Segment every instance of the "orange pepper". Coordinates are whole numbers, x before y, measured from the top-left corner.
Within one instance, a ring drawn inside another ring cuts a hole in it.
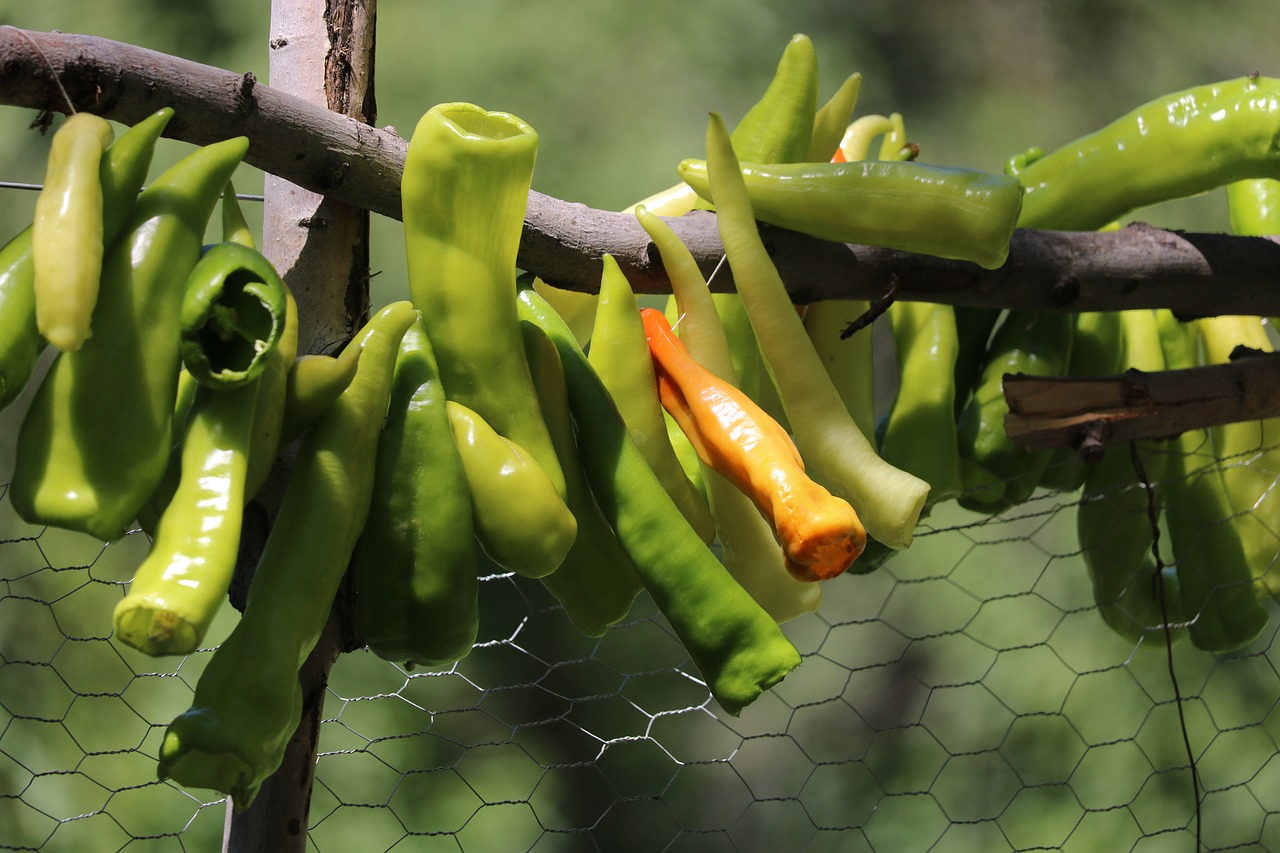
[[[662,404],[688,437],[702,461],[747,494],[770,523],[783,550],[788,571],[799,580],[820,581],[839,576],[863,552],[867,535],[852,505],[833,495],[806,475],[802,458],[788,433],[742,391],[708,371],[691,356],[660,311],[648,308],[641,310]]]

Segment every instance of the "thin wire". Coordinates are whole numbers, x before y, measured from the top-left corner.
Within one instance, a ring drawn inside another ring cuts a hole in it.
[[[4,181],[0,180],[0,189],[8,189],[32,191],[39,191],[43,188],[42,184],[8,181]],[[239,200],[262,203],[265,197],[261,194],[236,193],[235,197]]]
[[[50,73],[55,85],[67,104],[70,114],[74,115],[77,111],[68,93],[62,85],[60,76],[38,43],[27,33],[21,29],[15,28],[15,32],[26,39],[39,56]]]
[[[1181,735],[1188,759],[1193,790],[1196,846],[1196,851],[1202,848],[1202,811],[1198,768],[1190,738],[1183,698],[1177,677],[1173,652],[1173,637],[1167,606],[1165,585],[1162,581],[1164,565],[1160,550],[1160,535],[1154,487],[1150,481],[1142,461],[1137,442],[1130,440],[1129,445],[1132,464],[1146,495],[1147,513],[1152,532],[1152,544],[1151,549],[1155,567],[1153,582],[1160,607],[1165,635],[1165,648],[1169,675],[1179,719]]]

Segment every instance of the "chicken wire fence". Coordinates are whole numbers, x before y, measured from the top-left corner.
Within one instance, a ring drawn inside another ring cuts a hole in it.
[[[315,851],[575,851],[584,850],[811,851],[1196,850],[1280,850],[1280,656],[1275,615],[1255,644],[1233,655],[1208,655],[1187,644],[1126,643],[1104,626],[1094,603],[1074,531],[1078,494],[1044,494],[998,517],[976,516],[945,504],[924,524],[913,547],[870,574],[845,576],[827,584],[821,610],[784,626],[805,662],[737,718],[722,714],[660,613],[643,597],[627,621],[595,640],[579,636],[542,585],[509,575],[489,575],[481,585],[481,634],[473,653],[446,672],[408,671],[361,651],[343,655],[333,668],[324,707],[308,841]],[[23,526],[0,494],[0,848],[46,850],[217,850],[227,806],[217,795],[155,780],[156,758],[166,724],[187,708],[211,647],[184,658],[148,658],[110,638],[110,614],[149,544],[139,532],[104,547],[78,534]],[[208,643],[226,636],[235,614],[225,607]]]

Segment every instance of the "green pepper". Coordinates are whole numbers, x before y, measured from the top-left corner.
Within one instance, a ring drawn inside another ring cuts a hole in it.
[[[911,302],[895,302],[888,308],[899,371],[899,388],[888,415],[880,452],[885,461],[924,480],[930,486],[928,506],[957,497],[961,491],[953,380],[958,347],[954,313],[950,306]]]
[[[795,442],[806,462],[813,467],[816,479],[853,505],[871,537],[896,550],[908,547],[927,497],[928,483],[883,461],[850,415],[808,339],[802,323],[760,237],[746,187],[726,130],[718,115],[713,114],[706,134],[712,192],[717,198],[717,219],[728,262],[794,433]]]
[[[478,584],[469,489],[461,458],[454,443],[435,357],[420,316],[403,336],[395,366],[386,421],[379,436],[371,506],[354,557],[360,631],[371,651],[384,659],[431,667],[446,666],[468,654],[479,630]]]
[[[287,373],[284,397],[284,419],[281,430],[281,444],[288,444],[301,435],[341,394],[355,377],[362,348],[347,347],[337,356],[308,354],[297,356]]]
[[[976,512],[995,513],[1030,498],[1053,451],[1026,451],[1016,446],[1006,435],[1004,421],[1009,409],[1002,388],[1004,374],[1017,373],[1041,376],[1060,376],[1065,373],[1071,351],[1073,322],[1070,314],[1011,311],[996,330],[990,344],[978,383],[957,424],[962,491],[959,501],[962,506]]]
[[[1215,454],[1221,465],[1221,476],[1232,514],[1229,524],[1237,530],[1260,593],[1280,598],[1280,566],[1276,562],[1280,549],[1280,496],[1275,487],[1277,465],[1280,461],[1280,417],[1218,425],[1210,430]],[[1197,320],[1208,364],[1221,364],[1229,361],[1238,346],[1258,352],[1275,351],[1261,317],[1225,315]]]
[[[37,197],[32,228],[34,278],[37,324],[44,338],[62,351],[76,351],[91,334],[91,316],[96,302],[104,250],[103,191],[99,177],[101,158],[115,136],[109,122],[97,115],[81,112],[72,114],[54,134],[49,155],[44,184]]]
[[[742,163],[741,170],[755,215],[761,221],[833,241],[873,245],[974,262],[987,269],[999,268],[1007,258],[1010,240],[1022,202],[1022,187],[1015,178],[968,169],[902,161],[863,160],[843,163]],[[705,198],[714,198],[706,161],[686,160],[679,165],[680,176]]]
[[[378,437],[388,404],[399,341],[417,317],[409,302],[395,302],[375,315],[350,345],[364,348],[355,380],[304,436],[276,519],[251,583],[244,613],[224,643],[215,652],[198,680],[191,708],[170,723],[160,747],[158,775],[188,786],[214,789],[230,795],[235,809],[249,807],[262,783],[278,766],[300,719],[303,699],[297,673],[320,637],[369,510],[372,493]]]
[[[161,175],[139,196],[122,237],[104,259],[103,278],[94,320],[100,331],[77,351],[59,354],[33,400],[19,432],[16,463],[9,495],[16,512],[29,523],[59,526],[109,540],[121,537],[163,477],[170,456],[173,411],[179,365],[178,309],[182,298],[182,284],[199,257],[204,229],[221,190],[247,150],[248,139],[240,137],[200,148]]]
[[[673,448],[657,393],[656,382],[638,306],[629,283],[613,257],[607,254],[603,256],[603,272],[588,358],[615,401],[639,448],[685,517],[707,543],[715,538],[714,521],[705,500],[687,476]]]
[[[567,504],[577,523],[577,532],[573,544],[557,570],[539,580],[554,595],[577,630],[587,637],[600,637],[611,626],[623,621],[643,587],[628,556],[595,502],[578,451],[564,371],[558,350],[542,329],[526,320],[521,320],[520,326],[539,399],[567,481]]]
[[[1013,159],[1011,168],[1026,188],[1020,227],[1094,231],[1134,210],[1171,199],[1190,196],[1246,178],[1280,177],[1280,79],[1251,76],[1177,91],[1144,104],[1098,130],[1040,157],[1037,149]]]
[[[256,382],[232,390],[215,392],[204,386],[197,393],[180,442],[180,478],[157,523],[150,551],[135,573],[128,595],[116,605],[113,618],[116,636],[130,646],[152,655],[188,654],[198,648],[228,593],[239,549],[251,434],[258,393]]]
[[[1208,433],[1202,428],[1180,433],[1175,443],[1175,455],[1169,464],[1169,480],[1164,507],[1183,616],[1188,622],[1188,634],[1195,647],[1214,653],[1236,650],[1254,640],[1268,622],[1268,613],[1257,600],[1253,574],[1238,527],[1229,522],[1232,510]],[[1159,309],[1157,315],[1167,367],[1174,370],[1195,366],[1199,361],[1197,350],[1199,329],[1196,323],[1180,323],[1168,310]]]
[[[475,536],[491,560],[504,569],[532,578],[544,577],[555,571],[564,560],[576,536],[576,520],[541,467],[526,450],[498,433],[476,413],[457,402],[448,400],[447,415],[462,463],[471,497]]]
[[[1169,454],[1162,442],[1141,441],[1131,448],[1124,444],[1107,448],[1101,458],[1083,465],[1081,499],[1077,515],[1078,538],[1100,616],[1117,635],[1134,642],[1142,640],[1162,645],[1168,640],[1176,640],[1183,634],[1181,598],[1176,574],[1171,566],[1156,567],[1153,551],[1156,533],[1155,523],[1166,501]],[[1121,343],[1104,346],[1104,351],[1119,350],[1122,360],[1109,373],[1124,368],[1147,372],[1164,369],[1165,363],[1155,312],[1145,309],[1103,314],[1096,319],[1114,318],[1119,323],[1114,335]],[[1139,458],[1143,480],[1132,457],[1135,453]],[[1090,339],[1089,343],[1105,345],[1106,341]]]
[[[821,584],[798,580],[787,570],[786,561],[772,528],[750,498],[725,478],[709,468],[701,473],[707,488],[721,550],[722,562],[734,578],[776,622],[783,622],[817,610],[823,597]],[[642,207],[636,210],[637,218],[659,250],[673,288],[673,293],[681,322],[681,340],[695,359],[720,379],[732,384],[736,378],[728,341],[706,283],[689,250],[665,222]]]
[[[207,248],[189,275],[180,310],[181,355],[185,367],[198,382],[220,390],[236,388],[257,378],[262,372],[283,331],[286,309],[285,285],[271,263],[255,249],[236,242],[222,242]]]
[[[846,78],[837,91],[816,113],[810,139],[810,149],[804,160],[812,162],[823,162],[831,160],[838,152],[860,92],[861,82],[861,75],[856,73]]]
[[[792,37],[777,64],[774,75],[764,93],[736,125],[730,137],[734,152],[740,159],[762,163],[791,163],[806,160],[812,145],[817,107],[818,73],[816,51],[809,36],[798,34]],[[787,418],[764,362],[749,315],[738,293],[715,293],[712,297],[729,342],[739,387],[776,419],[785,424]],[[702,206],[710,206],[704,195]]]
[[[555,344],[563,363],[574,420],[587,427],[577,434],[583,466],[597,502],[658,608],[663,612],[703,676],[715,698],[727,712],[735,716],[798,665],[801,657],[771,617],[737,584],[679,512],[636,447],[611,398],[580,349],[570,329],[535,291],[524,289],[518,294],[521,317],[541,327]]]
[[[46,343],[37,326],[32,254],[32,229],[28,228],[9,241],[0,251],[0,410],[14,401],[25,386]],[[103,245],[113,243],[127,219],[147,174],[155,144],[174,112],[166,108],[141,121],[113,144],[101,158],[99,173],[103,208]]]
[[[516,319],[516,257],[538,144],[537,134],[528,124],[509,114],[486,111],[471,104],[451,103],[434,106],[421,119],[408,146],[402,183],[403,213],[411,299],[424,317],[448,398],[473,410],[502,435],[529,451],[562,496],[566,485],[533,389]]]

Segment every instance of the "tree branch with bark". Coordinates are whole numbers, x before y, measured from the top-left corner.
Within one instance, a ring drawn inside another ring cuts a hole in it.
[[[835,298],[878,299],[895,283],[897,299],[981,307],[1068,312],[1165,307],[1185,317],[1237,314],[1280,316],[1280,290],[1274,283],[1280,264],[1280,242],[1274,239],[1177,232],[1138,224],[1112,232],[1063,232],[1018,229],[1012,237],[1008,262],[998,269],[878,247],[833,243],[762,224],[773,259],[797,304]],[[316,193],[396,219],[400,217],[399,185],[407,142],[391,128],[377,128],[292,96],[240,74],[120,42],[84,35],[38,32],[0,26],[0,104],[48,112],[86,110],[129,125],[167,105],[176,111],[166,135],[198,145],[242,134],[251,140],[246,163]],[[519,256],[520,267],[561,288],[593,293],[598,287],[603,253],[614,255],[639,293],[670,293],[670,286],[658,255],[632,216],[560,200],[531,191]],[[696,213],[669,220],[709,276],[724,254],[712,213]],[[1034,394],[1057,411],[1075,411],[1080,390],[1069,383],[1038,383]],[[1057,422],[1036,436],[1035,413],[1027,412],[1018,440],[1068,445],[1079,442],[1080,434],[1065,435]],[[1228,422],[1258,416],[1219,398],[1212,405]],[[1150,436],[1177,431],[1157,413],[1138,421]],[[711,279],[714,291],[732,291],[732,274],[725,266]]]

